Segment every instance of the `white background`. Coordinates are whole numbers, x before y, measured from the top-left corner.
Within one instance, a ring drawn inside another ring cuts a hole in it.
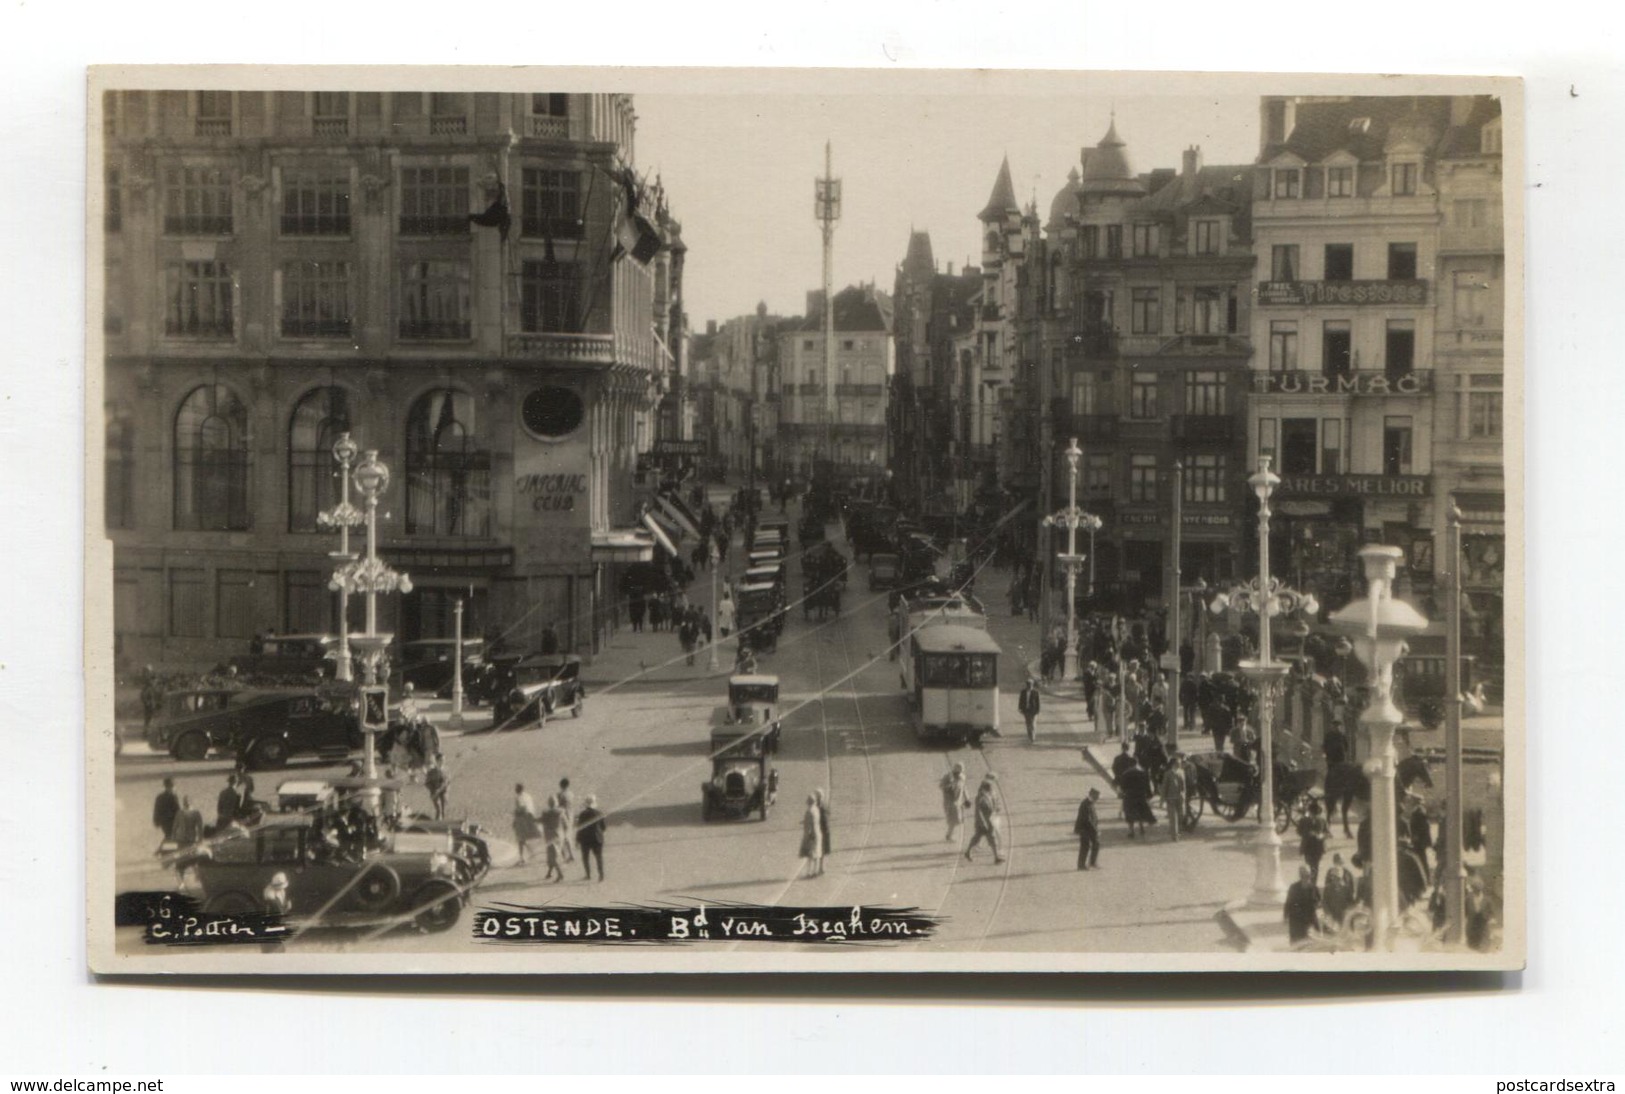
[[[1592,1074],[1622,1069],[1619,821],[1625,765],[1617,734],[1620,594],[1620,380],[1622,113],[1619,19],[1609,8],[1569,2],[1426,5],[1415,0],[1347,0],[1332,4],[883,2],[715,7],[673,2],[340,5],[335,3],[86,5],[12,0],[0,15],[7,92],[0,110],[0,315],[0,476],[6,537],[0,671],[7,792],[0,810],[0,916],[7,976],[0,1019],[0,1070],[16,1076],[262,1071],[745,1070],[1340,1071]],[[1528,78],[1528,535],[1531,912],[1529,972],[1498,982],[1412,978],[983,978],[365,982],[95,983],[84,970],[80,728],[84,67],[93,62],[865,65],[1497,73]]]

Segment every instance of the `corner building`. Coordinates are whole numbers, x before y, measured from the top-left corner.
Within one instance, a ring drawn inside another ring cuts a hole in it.
[[[338,537],[317,522],[340,495],[332,442],[346,430],[389,465],[393,478],[380,506],[380,554],[413,578],[414,593],[380,598],[380,626],[403,640],[451,635],[453,600],[466,598],[465,634],[499,630],[522,649],[550,623],[568,648],[590,653],[613,625],[619,569],[650,558],[652,538],[638,530],[634,463],[656,438],[659,405],[678,385],[682,330],[680,227],[634,168],[634,111],[626,94],[111,91],[104,100],[106,195],[106,527],[114,548],[115,630],[123,662],[196,663],[239,651],[256,631],[335,633],[337,604],[327,585]]]

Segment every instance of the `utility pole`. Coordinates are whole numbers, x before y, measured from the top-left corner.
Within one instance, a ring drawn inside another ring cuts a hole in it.
[[[830,141],[826,141],[826,160],[824,177],[815,181],[815,214],[821,225],[823,244],[824,354],[824,425],[821,445],[825,458],[833,463],[834,441],[835,392],[833,370],[834,323],[833,314],[833,240],[835,223],[841,216],[841,181],[832,177],[832,154]]]
[[[1051,619],[1050,595],[1052,547],[1050,539],[1050,525],[1043,519],[1049,514],[1053,500],[1054,449],[1052,412],[1053,392],[1053,364],[1040,358],[1038,362],[1039,382],[1039,494],[1035,510],[1038,520],[1038,546],[1041,562],[1038,648],[1042,654],[1050,632]],[[1038,263],[1038,269],[1053,277],[1048,260]],[[1046,286],[1043,296],[1048,297],[1051,290]]]

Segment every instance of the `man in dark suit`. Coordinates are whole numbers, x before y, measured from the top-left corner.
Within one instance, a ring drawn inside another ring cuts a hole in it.
[[[1099,830],[1099,820],[1095,802],[1101,797],[1098,788],[1091,788],[1080,805],[1074,830],[1079,839],[1078,870],[1085,870],[1098,866],[1098,856],[1100,847]]]
[[[1030,744],[1035,742],[1035,722],[1041,707],[1041,702],[1036,679],[1029,676],[1018,698],[1018,710],[1024,718],[1027,736]]]
[[[1413,790],[1409,790],[1407,797],[1414,807],[1409,814],[1406,826],[1412,848],[1423,868],[1425,879],[1431,876],[1428,853],[1434,844],[1429,818],[1422,797]]]
[[[1347,762],[1348,741],[1339,721],[1334,720],[1327,731],[1322,747],[1327,766]]]
[[[1285,899],[1283,915],[1288,925],[1290,942],[1295,943],[1306,940],[1310,931],[1318,928],[1317,917],[1320,897],[1306,866],[1300,866],[1299,879],[1289,889]]]
[[[243,799],[237,788],[237,775],[228,775],[226,786],[220,792],[217,799],[216,829],[221,830],[238,819],[242,811]]]

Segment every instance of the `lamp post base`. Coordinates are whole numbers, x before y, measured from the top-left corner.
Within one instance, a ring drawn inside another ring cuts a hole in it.
[[[1281,864],[1282,840],[1271,823],[1260,827],[1254,839],[1255,867],[1255,879],[1252,893],[1248,896],[1248,903],[1253,906],[1279,908],[1284,901],[1287,889],[1282,875]]]

